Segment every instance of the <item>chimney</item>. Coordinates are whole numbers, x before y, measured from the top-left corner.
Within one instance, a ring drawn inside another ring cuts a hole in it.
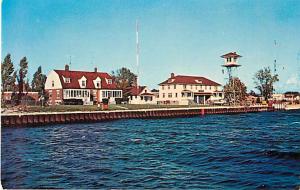
[[[65,71],[69,71],[69,65],[67,63],[65,66]]]
[[[97,73],[97,67],[95,67],[94,70],[95,73]]]
[[[174,78],[175,76],[175,74],[173,73],[171,73],[171,78]]]

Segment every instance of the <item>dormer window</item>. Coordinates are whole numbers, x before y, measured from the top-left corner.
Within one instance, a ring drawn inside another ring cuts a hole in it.
[[[82,76],[78,81],[78,82],[80,86],[80,88],[86,88],[87,84],[87,78],[84,76]]]
[[[70,83],[70,78],[65,78],[65,83]]]
[[[201,84],[203,82],[200,80],[195,80],[196,82]]]
[[[54,81],[52,81],[52,87],[54,87]]]
[[[108,80],[108,84],[112,84],[112,79],[108,79],[107,82]]]
[[[100,88],[100,82],[97,82],[96,85],[97,88]]]

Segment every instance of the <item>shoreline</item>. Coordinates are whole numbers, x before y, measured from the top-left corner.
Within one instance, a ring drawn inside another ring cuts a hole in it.
[[[239,106],[232,107],[224,106],[219,106],[217,107],[201,107],[179,108],[163,108],[149,109],[127,110],[98,111],[84,111],[62,112],[50,112],[28,113],[16,113],[1,115],[1,119],[2,127],[21,127],[42,126],[56,124],[78,123],[95,122],[108,121],[122,119],[146,119],[184,117],[202,116],[206,115],[215,114],[237,114],[242,113],[265,112],[269,111],[286,110],[284,109],[276,109],[272,107],[264,106],[253,106],[249,107]]]

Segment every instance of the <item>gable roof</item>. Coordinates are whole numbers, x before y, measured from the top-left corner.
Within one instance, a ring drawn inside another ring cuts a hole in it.
[[[58,70],[54,70],[59,76],[61,84],[64,89],[81,89],[78,79],[79,81],[83,76],[87,79],[86,84],[86,89],[92,89],[96,88],[93,81],[94,80],[98,77],[101,79],[101,89],[115,89],[117,88],[115,83],[112,80],[112,84],[108,84],[106,80],[107,79],[114,79],[108,73],[102,72],[96,72],[78,71]],[[70,78],[70,83],[65,83],[63,77],[66,78]]]
[[[172,84],[194,84],[210,86],[221,86],[220,84],[204,77],[198,76],[192,76],[178,75],[173,77],[172,77],[165,81],[159,84],[159,85]]]
[[[142,92],[146,87],[147,86],[139,86],[139,88],[135,87],[137,86],[133,86],[131,87],[127,87],[127,88],[123,90],[123,94],[127,96],[128,95],[137,96],[141,94]]]
[[[243,56],[239,55],[235,52],[231,52],[226,54],[225,54],[221,56],[223,58],[236,57],[236,58],[241,57]]]

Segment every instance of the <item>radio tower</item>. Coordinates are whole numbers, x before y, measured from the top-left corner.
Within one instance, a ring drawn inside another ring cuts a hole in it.
[[[235,52],[231,52],[221,56],[224,60],[225,61],[223,65],[222,66],[226,68],[228,76],[228,84],[230,84],[230,82],[233,76],[233,69],[237,70],[236,69],[242,65],[239,65],[237,62],[238,57],[239,58],[243,56],[239,55]],[[235,81],[233,78],[233,96],[234,106],[236,103],[236,93],[234,85]]]
[[[299,49],[297,56],[297,60],[298,72],[298,81],[300,81],[300,51]],[[300,89],[300,83],[298,83],[299,87]]]
[[[139,24],[137,19],[136,21],[136,59],[137,75],[136,80],[137,92],[138,94],[139,88],[138,78],[139,76],[139,47],[140,49],[139,44]]]
[[[273,54],[275,54],[274,61],[274,66],[273,64],[274,68],[274,76],[276,74],[277,70],[277,42],[278,41],[274,40],[275,53]]]

